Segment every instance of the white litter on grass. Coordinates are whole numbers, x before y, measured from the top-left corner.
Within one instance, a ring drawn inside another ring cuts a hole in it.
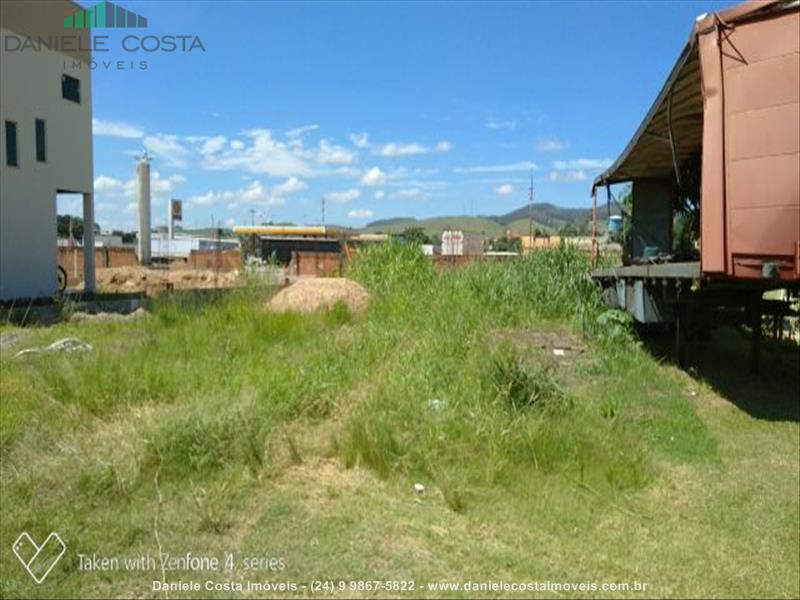
[[[416,494],[420,495],[424,493],[425,491],[425,487],[424,485],[419,483],[415,483],[414,486],[414,490]]]
[[[53,352],[66,352],[89,351],[94,350],[90,344],[83,342],[77,338],[73,337],[67,337],[56,341],[47,346],[30,348],[21,350],[14,355],[14,358],[20,358],[26,355]]]
[[[432,399],[428,401],[428,405],[431,410],[437,411],[441,410],[444,406],[444,401],[440,399]]]
[[[563,349],[557,348],[553,348],[553,354],[556,356],[564,356],[566,355],[566,351]]]

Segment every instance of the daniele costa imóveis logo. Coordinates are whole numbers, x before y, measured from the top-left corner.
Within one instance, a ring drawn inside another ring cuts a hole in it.
[[[64,17],[59,17],[59,22],[63,22],[62,33],[52,33],[52,26],[42,28],[45,33],[24,35],[19,33],[6,33],[1,38],[4,52],[43,52],[54,51],[66,54],[65,69],[147,70],[150,66],[148,59],[163,54],[173,54],[206,53],[206,48],[200,36],[185,32],[171,33],[153,32],[151,20],[146,16],[109,1],[105,1],[86,8],[81,8]]]

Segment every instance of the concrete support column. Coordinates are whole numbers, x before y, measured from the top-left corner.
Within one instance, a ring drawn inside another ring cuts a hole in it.
[[[95,265],[94,208],[93,197],[93,193],[83,193],[83,226],[84,268],[84,291],[88,294],[94,294],[96,290]]]

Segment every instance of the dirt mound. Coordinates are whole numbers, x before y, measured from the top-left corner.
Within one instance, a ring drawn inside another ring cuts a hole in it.
[[[98,291],[109,293],[121,293],[144,292],[149,296],[153,296],[168,290],[220,288],[225,287],[232,287],[238,284],[239,271],[217,272],[210,270],[170,270],[135,266],[97,269],[96,275]]]
[[[276,294],[268,303],[268,308],[277,312],[293,311],[302,312],[312,312],[320,308],[333,306],[341,300],[353,312],[360,312],[366,309],[370,297],[364,288],[357,283],[345,278],[315,278],[300,280]]]

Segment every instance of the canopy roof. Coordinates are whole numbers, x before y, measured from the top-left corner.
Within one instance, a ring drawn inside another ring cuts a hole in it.
[[[703,129],[703,102],[699,54],[696,42],[698,36],[711,30],[719,23],[727,25],[766,13],[798,6],[798,0],[774,0],[762,1],[752,0],[717,13],[698,17],[686,45],[650,109],[631,140],[617,160],[604,172],[595,179],[593,187],[644,178],[660,178],[674,176],[675,170],[688,159],[701,154]]]

